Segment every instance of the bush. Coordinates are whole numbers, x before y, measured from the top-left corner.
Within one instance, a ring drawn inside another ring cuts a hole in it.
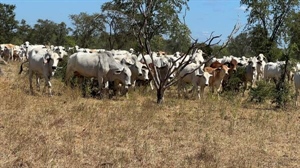
[[[269,100],[273,99],[275,92],[276,92],[275,85],[272,81],[272,83],[268,83],[268,82],[261,80],[263,81],[257,81],[256,86],[257,84],[257,87],[251,88],[249,92],[249,97],[250,101],[255,102],[261,103],[267,101],[265,100]]]
[[[242,86],[243,86],[243,82],[242,82],[244,78],[246,71],[245,67],[238,67],[236,72],[232,74],[228,80],[229,81],[223,81],[222,85],[223,87],[223,91],[228,92],[238,92],[240,91]]]
[[[275,103],[276,105],[276,107],[281,108],[286,106],[288,102],[290,102],[292,95],[291,89],[291,85],[287,82],[285,80],[285,82],[277,84],[275,91],[272,98],[272,103]]]

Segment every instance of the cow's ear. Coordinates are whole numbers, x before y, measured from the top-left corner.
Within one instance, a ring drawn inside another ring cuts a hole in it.
[[[48,58],[47,60],[44,56],[43,60],[44,64],[47,64],[48,62]]]
[[[47,54],[43,57],[44,63],[45,64],[49,62],[51,58],[49,54]]]
[[[121,64],[125,65],[126,64],[126,60],[124,58],[121,60]]]

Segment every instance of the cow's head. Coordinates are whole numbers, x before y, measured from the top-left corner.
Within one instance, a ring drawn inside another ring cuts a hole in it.
[[[122,67],[122,68],[118,70],[114,71],[114,75],[116,75],[115,78],[116,78],[126,87],[124,88],[129,88],[127,87],[131,86],[131,77],[132,73],[128,66],[124,64],[126,63],[122,62],[121,61]]]
[[[137,61],[137,63],[136,61],[134,65],[138,73],[138,76],[143,76],[143,71],[142,71],[144,64],[142,64],[142,63]]]
[[[54,49],[53,50],[58,54],[60,58],[62,58],[67,55],[67,53],[65,49],[65,47],[61,46],[56,46],[52,48]]]
[[[47,64],[50,72],[51,72],[52,76],[55,74],[57,67],[57,66],[59,62],[60,61],[62,60],[58,54],[54,52],[50,51],[47,51],[46,54],[45,53],[43,60],[44,58],[44,64]]]
[[[208,86],[209,84],[209,80],[211,76],[214,76],[208,72],[204,71],[203,73],[199,74],[196,75],[203,78],[205,82],[205,86]]]
[[[27,40],[24,44],[24,47],[27,48],[28,48],[30,44]]]
[[[221,67],[215,68],[217,69],[215,70],[223,75],[224,74],[225,75],[229,75],[228,70],[229,72],[229,69],[227,65],[223,64]]]

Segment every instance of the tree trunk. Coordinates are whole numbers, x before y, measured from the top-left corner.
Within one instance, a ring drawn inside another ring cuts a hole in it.
[[[161,87],[160,86],[157,90],[157,104],[162,104],[164,100],[164,95],[165,89]]]

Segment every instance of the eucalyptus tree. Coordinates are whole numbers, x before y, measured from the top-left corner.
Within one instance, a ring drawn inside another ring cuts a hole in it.
[[[72,21],[73,26],[72,32],[78,46],[85,48],[86,48],[97,45],[95,43],[95,38],[96,38],[100,37],[101,33],[105,31],[104,19],[103,15],[95,13],[90,15],[84,12],[82,12],[79,14],[69,15],[69,17]]]
[[[249,12],[248,18],[248,22],[246,28],[251,31],[254,36],[260,38],[255,43],[257,48],[253,48],[255,53],[261,52],[265,54],[269,60],[273,60],[273,58],[270,51],[275,47],[282,44],[283,36],[286,32],[286,28],[287,22],[289,15],[297,10],[299,6],[299,0],[241,0],[240,4],[246,6],[246,12]]]
[[[11,5],[2,3],[0,3],[0,33],[1,31],[0,39],[0,43],[10,43],[14,36],[15,36],[15,32],[17,28],[18,24],[18,22],[19,21],[15,20],[15,13],[14,11],[16,7],[15,5]]]

